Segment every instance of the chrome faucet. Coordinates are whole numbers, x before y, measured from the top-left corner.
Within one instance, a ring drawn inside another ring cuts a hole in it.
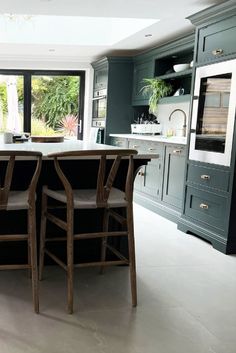
[[[172,111],[169,117],[169,121],[171,121],[171,118],[174,113],[178,111],[182,112],[184,116],[183,132],[183,136],[185,137],[186,136],[187,120],[187,116],[185,112],[186,111],[184,111],[181,109],[176,109]]]

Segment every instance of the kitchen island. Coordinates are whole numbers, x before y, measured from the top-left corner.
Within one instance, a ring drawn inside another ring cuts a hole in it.
[[[117,147],[93,143],[74,140],[66,140],[65,142],[57,143],[37,143],[27,142],[19,144],[8,144],[0,143],[0,150],[13,150],[40,151],[43,155],[42,169],[38,184],[37,193],[37,235],[39,236],[40,215],[41,203],[41,191],[43,185],[47,185],[51,188],[59,189],[62,186],[54,169],[54,161],[46,156],[50,153],[61,152],[75,150],[94,150],[117,149]],[[82,158],[67,159],[62,161],[65,167],[74,171],[72,176],[72,183],[82,188],[92,188],[96,183],[96,173],[94,173],[97,161],[93,158],[86,157]],[[26,221],[24,213],[20,211],[16,212],[1,212],[0,216],[1,232],[12,233],[19,232],[19,227],[23,229],[25,227]],[[75,248],[75,256],[81,262],[89,260],[94,261],[100,254],[100,244],[97,240],[90,241],[85,240],[80,242],[79,250]],[[13,179],[13,183],[14,189],[18,189],[27,185],[27,174],[29,174],[32,164],[31,160],[22,159],[16,162],[16,175]],[[83,233],[88,225],[92,226],[94,231],[98,230],[101,225],[101,221],[102,217],[99,217],[101,210],[94,210],[89,211],[85,210],[81,210],[79,222],[79,227]],[[24,263],[27,249],[23,248],[22,244],[11,244],[5,243],[0,248],[0,259],[6,264],[6,260],[4,254],[7,254],[9,247],[11,247],[11,254],[18,263]],[[140,167],[146,164],[151,157],[149,154],[135,156],[134,161],[134,173],[136,173]],[[121,239],[118,239],[120,250],[127,254],[127,243]],[[122,171],[117,179],[117,186],[122,187],[124,184],[124,179]],[[49,223],[49,232],[58,234],[59,230]],[[62,246],[57,244],[58,252],[64,254],[64,250]],[[125,167],[127,161],[123,160],[121,167]]]

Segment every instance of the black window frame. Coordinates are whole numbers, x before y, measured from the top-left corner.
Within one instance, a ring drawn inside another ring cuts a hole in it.
[[[31,132],[31,90],[32,76],[79,76],[80,78],[79,106],[78,117],[78,121],[82,121],[82,127],[78,127],[77,135],[77,139],[83,139],[84,114],[85,87],[85,70],[53,70],[23,69],[0,69],[0,75],[18,75],[24,77],[24,114],[23,127],[23,131],[27,132]]]

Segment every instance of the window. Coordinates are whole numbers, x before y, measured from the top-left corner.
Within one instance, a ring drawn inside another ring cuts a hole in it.
[[[83,116],[85,71],[15,71],[4,70],[0,72],[0,131],[9,130],[15,132],[31,132],[32,135],[49,135],[62,134],[70,137],[75,135],[79,139],[83,139]]]

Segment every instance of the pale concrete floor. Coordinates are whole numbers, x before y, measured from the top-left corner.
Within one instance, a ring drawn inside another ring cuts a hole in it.
[[[184,234],[176,229],[176,225],[135,204],[135,220],[139,303],[136,309],[131,308],[130,299],[128,267],[109,268],[103,276],[98,275],[97,269],[81,269],[76,271],[75,312],[72,316],[66,313],[65,284],[65,273],[57,267],[48,267],[45,272],[45,280],[41,283],[40,304],[40,315],[34,314],[32,310],[30,282],[26,271],[1,271],[0,276],[0,353],[88,353],[92,352],[103,353],[236,353],[236,256],[227,256],[213,249],[211,245],[196,237]]]

